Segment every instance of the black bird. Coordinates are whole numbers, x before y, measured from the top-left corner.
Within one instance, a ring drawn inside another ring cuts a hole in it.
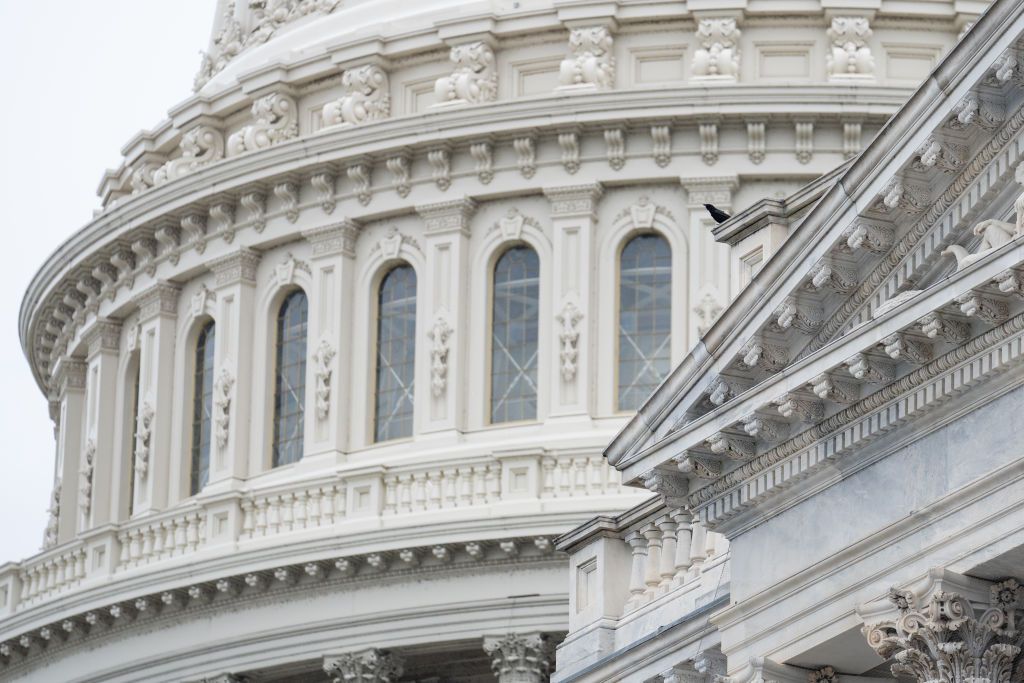
[[[719,224],[723,223],[730,218],[730,215],[726,213],[709,203],[705,203],[704,206],[712,218]]]

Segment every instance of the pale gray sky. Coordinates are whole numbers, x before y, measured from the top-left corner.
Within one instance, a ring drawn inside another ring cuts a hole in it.
[[[138,130],[151,128],[163,119],[170,107],[191,93],[191,80],[199,64],[198,51],[206,46],[214,14],[214,0],[0,0],[0,26],[5,27],[0,49],[4,102],[0,107],[0,229],[5,237],[5,258],[0,271],[0,354],[4,397],[0,412],[0,565],[35,554],[41,545],[52,480],[54,442],[46,401],[32,379],[17,337],[17,317],[22,295],[33,274],[58,244],[88,221],[99,202],[95,192],[104,169],[119,164],[119,150]]]

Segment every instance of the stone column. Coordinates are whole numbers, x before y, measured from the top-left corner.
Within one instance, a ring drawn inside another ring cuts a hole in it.
[[[162,281],[141,293],[136,300],[139,310],[140,340],[139,409],[134,431],[136,441],[134,469],[136,478],[134,513],[139,514],[162,509],[168,504],[173,422],[172,417],[181,407],[174,408],[174,354],[179,288]]]
[[[550,415],[554,417],[589,415],[594,399],[591,387],[595,373],[591,363],[591,349],[596,338],[596,282],[594,278],[597,205],[603,190],[599,182],[581,185],[544,188],[544,192],[549,201],[553,233],[552,306],[554,323],[552,361],[559,370],[553,374]]]
[[[466,371],[467,339],[468,276],[470,219],[477,206],[470,198],[462,198],[451,201],[415,207],[425,224],[426,279],[422,294],[425,298],[428,314],[426,339],[417,340],[417,347],[427,348],[429,373],[429,409],[420,431],[464,430],[466,393],[461,389],[467,385]]]
[[[681,182],[688,195],[689,229],[690,242],[688,271],[690,279],[688,289],[690,300],[686,307],[688,322],[686,348],[691,348],[711,325],[730,300],[730,246],[715,242],[712,230],[716,224],[703,205],[709,203],[727,212],[732,210],[732,193],[737,189],[738,181],[736,175],[726,176],[681,178]]]
[[[92,453],[92,463],[83,462],[80,471],[80,509],[83,514],[84,528],[98,526],[111,521],[114,512],[110,507],[113,496],[112,483],[121,479],[114,476],[114,455],[118,433],[115,429],[117,387],[121,325],[114,321],[101,320],[94,323],[84,337],[88,348],[87,373],[87,399],[85,428],[85,454]]]
[[[62,358],[54,369],[52,383],[57,392],[59,404],[59,426],[56,465],[56,476],[58,480],[59,494],[55,501],[57,510],[56,544],[67,542],[76,536],[79,514],[78,503],[80,462],[84,448],[83,431],[86,376],[87,367],[85,363],[74,359]]]
[[[554,663],[554,649],[546,634],[536,633],[512,633],[501,636],[485,636],[484,641],[484,651],[492,659],[492,669],[499,683],[542,683],[547,680]]]
[[[217,488],[230,488],[247,477],[250,434],[252,381],[252,346],[250,338],[254,325],[256,271],[261,257],[257,252],[244,247],[211,263],[209,267],[215,275],[216,311],[216,324],[214,362],[213,437],[208,486],[221,484]]]
[[[348,448],[348,407],[352,350],[351,343],[352,299],[355,265],[355,241],[359,232],[359,225],[347,219],[338,223],[302,233],[312,245],[311,263],[313,283],[309,298],[308,354],[309,362],[305,432],[305,455],[335,452],[340,462]]]
[[[331,679],[332,683],[397,683],[404,671],[404,659],[395,652],[373,648],[359,652],[324,656],[323,670]]]

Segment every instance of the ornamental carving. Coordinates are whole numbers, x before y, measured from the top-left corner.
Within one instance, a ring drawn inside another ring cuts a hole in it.
[[[612,54],[613,37],[605,26],[572,29],[570,35],[569,46],[573,56],[562,61],[560,65],[560,86],[580,87],[603,90],[612,88],[614,84],[615,68],[615,60]]]
[[[135,438],[134,471],[143,481],[147,477],[150,452],[153,423],[155,412],[150,402],[146,400],[141,405],[136,419]]]
[[[348,653],[336,656],[326,656],[323,671],[330,677],[333,683],[397,683],[404,671],[404,659],[396,653],[385,650],[373,649],[360,653]]]
[[[88,439],[86,447],[83,456],[83,462],[82,467],[79,473],[80,478],[79,495],[79,504],[83,517],[88,518],[91,508],[93,484],[94,464],[97,447],[94,439]]]
[[[976,126],[987,131],[992,131],[999,127],[1005,120],[1004,112],[1001,106],[974,93],[969,93],[956,106],[953,111],[954,115],[948,122],[948,126],[955,130]]]
[[[432,395],[436,398],[442,397],[446,390],[448,367],[448,359],[450,348],[450,338],[454,331],[449,322],[448,312],[442,308],[437,314],[427,335],[431,342],[431,383]]]
[[[578,326],[583,317],[583,313],[572,299],[566,299],[561,311],[555,316],[560,326],[559,336],[560,346],[560,366],[562,378],[566,382],[573,382],[577,372],[578,345],[580,334]]]
[[[51,501],[48,511],[48,515],[47,522],[44,533],[44,541],[43,545],[44,549],[57,545],[59,534],[60,502],[61,497],[62,485],[60,478],[55,484],[51,494]]]
[[[215,431],[216,439],[219,448],[224,449],[227,445],[229,439],[230,413],[232,398],[232,391],[235,379],[227,368],[222,368],[214,383],[214,393],[213,398]]]
[[[783,369],[789,362],[788,350],[784,347],[767,343],[758,337],[754,337],[746,342],[739,351],[739,358],[743,365],[749,368],[759,367],[767,372],[777,372]]]
[[[322,339],[315,352],[313,357],[315,369],[316,389],[316,407],[318,419],[323,420],[329,415],[331,387],[331,379],[333,371],[332,364],[336,352],[328,340]]]
[[[499,683],[539,683],[546,681],[554,662],[554,649],[547,636],[543,634],[522,635],[513,633],[499,638],[485,638],[484,651],[491,658],[492,670]]]
[[[693,76],[698,79],[736,79],[739,71],[740,55],[738,45],[740,33],[734,18],[711,18],[700,20],[696,36],[701,47],[695,52],[692,69]]]
[[[378,251],[387,259],[392,259],[397,258],[403,245],[407,245],[421,252],[418,242],[413,238],[400,232],[397,226],[391,226],[384,237],[376,244],[371,248],[371,253]]]
[[[521,239],[523,227],[527,225],[539,230],[542,226],[534,219],[524,215],[515,208],[510,208],[506,216],[492,225],[489,232],[493,232],[500,231],[503,239],[511,241],[517,241]]]
[[[191,313],[193,317],[199,317],[205,313],[210,302],[216,301],[217,298],[216,293],[212,292],[203,282],[199,287],[195,294],[191,297]]]
[[[533,177],[536,171],[536,166],[535,143],[533,137],[521,137],[513,139],[513,147],[517,157],[517,167],[523,177],[528,179]]]
[[[655,218],[659,216],[674,221],[673,215],[664,207],[656,204],[646,196],[641,196],[636,203],[629,206],[616,215],[614,222],[618,222],[626,219],[630,220],[632,228],[636,230],[648,230],[653,228],[655,224]]]
[[[228,156],[234,156],[248,152],[265,149],[298,136],[297,107],[295,100],[290,96],[279,93],[274,93],[254,101],[251,111],[254,121],[230,136],[227,146]]]
[[[756,453],[754,444],[752,440],[722,433],[716,433],[707,439],[706,443],[710,450],[717,455],[723,456],[732,460],[745,461],[750,460]]]
[[[479,41],[453,47],[450,52],[450,60],[455,66],[453,73],[437,80],[435,86],[436,105],[459,104],[476,104],[494,101],[497,96],[497,73],[495,67],[495,56],[491,47],[485,42]]]
[[[954,244],[950,245],[943,251],[943,255],[955,257],[958,272],[986,257],[990,253],[1024,235],[1024,191],[1015,200],[1016,221],[1012,223],[995,219],[987,219],[975,225],[972,234],[981,238],[972,253],[962,246]],[[1015,181],[1024,187],[1024,163],[1017,165],[1015,172]]]
[[[710,291],[706,291],[692,310],[697,317],[697,328],[698,332],[702,337],[709,330],[724,308],[716,294]]]
[[[180,142],[181,156],[169,161],[159,168],[152,172],[150,185],[155,186],[186,176],[202,167],[223,159],[225,151],[225,141],[221,132],[209,126],[197,126],[184,134]]]
[[[295,272],[300,271],[310,275],[311,269],[308,263],[295,258],[291,252],[288,252],[284,260],[275,267],[275,273],[278,286],[284,287],[295,283]]]
[[[322,115],[324,127],[343,125],[352,126],[385,119],[390,116],[390,100],[388,75],[380,66],[369,64],[345,71],[342,78],[342,97],[323,106]]]
[[[937,591],[919,608],[914,593],[890,589],[889,598],[899,614],[895,619],[865,626],[864,633],[870,646],[883,658],[896,660],[891,669],[894,676],[939,683],[1007,683],[1012,680],[1019,680],[1024,670],[1021,654],[1024,643],[1024,629],[1020,628],[1024,605],[1024,588],[1013,578],[991,586],[988,607],[976,607],[964,596],[955,592]]]
[[[873,35],[866,17],[834,17],[827,32],[831,45],[827,58],[827,69],[829,77],[833,79],[874,77],[874,59],[867,41]]]
[[[964,145],[951,143],[940,140],[934,136],[929,136],[917,150],[917,158],[913,165],[915,170],[922,171],[933,168],[949,173],[955,173],[959,171],[965,160],[969,149]]]

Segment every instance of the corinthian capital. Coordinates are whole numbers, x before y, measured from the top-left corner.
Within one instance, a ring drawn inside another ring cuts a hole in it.
[[[502,636],[484,638],[484,651],[492,659],[492,669],[499,683],[540,683],[546,680],[554,660],[554,650],[547,636],[539,633],[523,634],[512,633]]]
[[[330,677],[333,683],[396,683],[402,676],[404,669],[404,660],[399,654],[385,650],[372,649],[358,653],[347,653],[339,655],[329,655],[324,658],[323,670]]]

